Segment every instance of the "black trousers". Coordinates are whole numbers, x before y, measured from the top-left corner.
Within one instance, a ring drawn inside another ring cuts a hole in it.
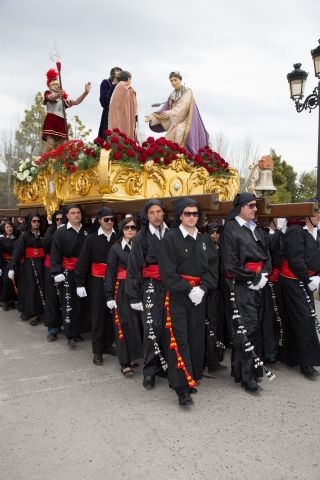
[[[45,304],[45,311],[44,322],[45,326],[53,328],[60,328],[62,325],[62,315],[60,302],[60,298],[57,292],[60,292],[60,290],[56,290],[60,287],[54,285],[53,275],[50,272],[49,268],[44,267],[45,296],[46,299]]]
[[[172,328],[179,352],[188,372],[194,380],[200,380],[202,376],[205,362],[205,322],[206,302],[204,297],[200,305],[195,306],[186,294],[178,293],[170,293],[170,309]],[[189,387],[187,381],[186,374],[183,369],[177,368],[177,352],[173,349],[169,349],[168,358],[168,375],[170,386],[178,392],[187,391]],[[167,329],[168,334],[167,338],[168,344],[170,341],[170,335]]]
[[[154,376],[158,373],[163,370],[160,359],[160,355],[166,360],[168,346],[166,340],[165,324],[166,322],[166,312],[164,304],[165,302],[166,291],[161,281],[153,279],[148,278],[144,279],[142,288],[143,294],[143,302],[144,310],[141,315],[143,327],[143,349],[144,361],[143,376]],[[156,350],[156,343],[160,350],[160,354]]]
[[[255,352],[261,359],[262,331],[263,297],[263,291],[257,291],[249,289],[245,283],[235,282],[234,288],[236,301],[241,317],[240,321],[246,331],[246,335],[248,339],[254,347]],[[243,381],[247,382],[260,377],[263,373],[261,367],[256,369],[254,366],[254,357],[250,351],[248,352],[245,351],[245,340],[242,334],[237,333],[238,321],[234,318],[233,333],[233,346],[231,360],[231,374],[237,382]]]
[[[311,315],[311,310],[304,293],[297,280],[287,278],[280,275],[280,281],[283,304],[286,314],[282,316],[284,332],[284,346],[281,357],[281,360],[291,366],[303,365],[304,366],[320,366],[320,344],[315,325],[315,319]],[[312,292],[305,286],[308,295],[311,302],[311,305],[314,309],[314,301]]]
[[[90,276],[88,284],[90,305],[90,312],[92,343],[92,349],[93,353],[103,354],[106,348],[110,348],[113,344],[115,339],[115,335],[113,323],[113,318],[111,310],[107,308],[104,290],[104,279],[99,277]]]
[[[62,316],[65,334],[68,339],[80,335],[89,330],[88,321],[88,301],[87,297],[83,298],[78,298],[76,291],[76,287],[75,274],[73,270],[63,271],[66,276],[66,282],[61,282],[59,287],[60,289],[60,295],[62,310]]]
[[[223,295],[222,291],[218,288],[208,292],[206,300],[206,317],[208,324],[206,327],[206,362],[209,367],[214,365],[223,360],[224,350],[222,347],[217,345],[218,342],[223,343],[224,341],[225,317]]]

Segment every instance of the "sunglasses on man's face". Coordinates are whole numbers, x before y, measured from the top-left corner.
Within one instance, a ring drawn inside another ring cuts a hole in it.
[[[247,204],[246,206],[250,209],[252,209],[257,208],[257,204],[255,203],[253,204]]]
[[[56,222],[61,221],[62,221],[62,217],[56,217]]]
[[[125,225],[123,229],[126,231],[130,230],[135,231],[137,230],[137,227],[134,225]]]
[[[197,211],[184,211],[183,214],[184,216],[189,217],[199,217],[199,212]]]
[[[40,220],[36,219],[32,219],[31,222],[34,223],[40,223]]]
[[[107,217],[103,218],[103,221],[106,223],[115,221],[114,220],[114,218],[112,217]]]

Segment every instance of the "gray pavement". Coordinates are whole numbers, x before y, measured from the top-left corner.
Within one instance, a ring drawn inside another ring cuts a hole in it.
[[[33,327],[21,321],[16,311],[6,312],[0,311],[0,370],[1,374],[0,449],[0,480],[64,480],[81,479],[104,480],[119,479],[128,480],[233,479],[320,480],[319,429],[320,381],[310,381],[301,376],[297,370],[278,364],[272,369],[278,377],[272,382],[263,380],[261,393],[255,396],[247,393],[232,381],[229,371],[229,354],[224,362],[228,368],[217,373],[214,379],[204,378],[198,392],[194,397],[195,405],[186,411],[178,407],[175,394],[168,387],[165,379],[159,379],[154,391],[145,391],[142,386],[141,366],[134,378],[123,378],[116,357],[105,356],[104,366],[93,366],[89,337],[73,351],[69,351],[63,338],[54,343],[46,343],[46,329],[42,326]]]

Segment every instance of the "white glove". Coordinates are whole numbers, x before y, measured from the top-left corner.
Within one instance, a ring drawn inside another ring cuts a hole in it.
[[[203,298],[205,294],[204,290],[197,286],[198,287],[193,287],[188,296],[189,296],[190,299],[195,306],[199,305],[202,301]]]
[[[267,273],[262,273],[261,276],[262,274],[260,281],[255,285],[251,284],[249,287],[249,289],[255,290],[259,290],[263,288],[268,282]]]
[[[313,276],[309,278],[310,282],[309,280],[308,286],[309,290],[313,292],[319,288],[320,281],[320,277],[318,276]]]
[[[8,278],[11,280],[13,280],[15,276],[14,270],[9,270],[8,273]]]
[[[86,297],[87,295],[87,293],[85,287],[77,287],[77,291],[76,289],[77,295],[81,298]]]
[[[60,283],[65,281],[65,275],[63,274],[59,274],[55,276],[54,275],[54,279],[55,283]]]
[[[2,269],[0,269],[0,276],[2,276]]]
[[[130,305],[133,310],[138,311],[144,311],[142,302],[137,302],[139,303],[131,303]]]
[[[111,300],[107,301],[107,307],[111,310],[112,310],[116,308],[117,308],[117,304],[116,304],[115,300]]]

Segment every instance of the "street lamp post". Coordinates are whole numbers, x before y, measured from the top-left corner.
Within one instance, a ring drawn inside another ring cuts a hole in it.
[[[290,97],[295,103],[295,107],[298,113],[302,112],[304,110],[309,110],[309,112],[319,106],[318,135],[318,146],[317,169],[317,199],[320,203],[320,39],[319,41],[319,46],[311,51],[311,55],[313,59],[315,75],[318,79],[318,86],[314,88],[313,92],[307,96],[303,103],[300,102],[304,95],[304,89],[308,73],[301,69],[301,64],[299,63],[294,64],[294,70],[287,75],[290,91]]]

